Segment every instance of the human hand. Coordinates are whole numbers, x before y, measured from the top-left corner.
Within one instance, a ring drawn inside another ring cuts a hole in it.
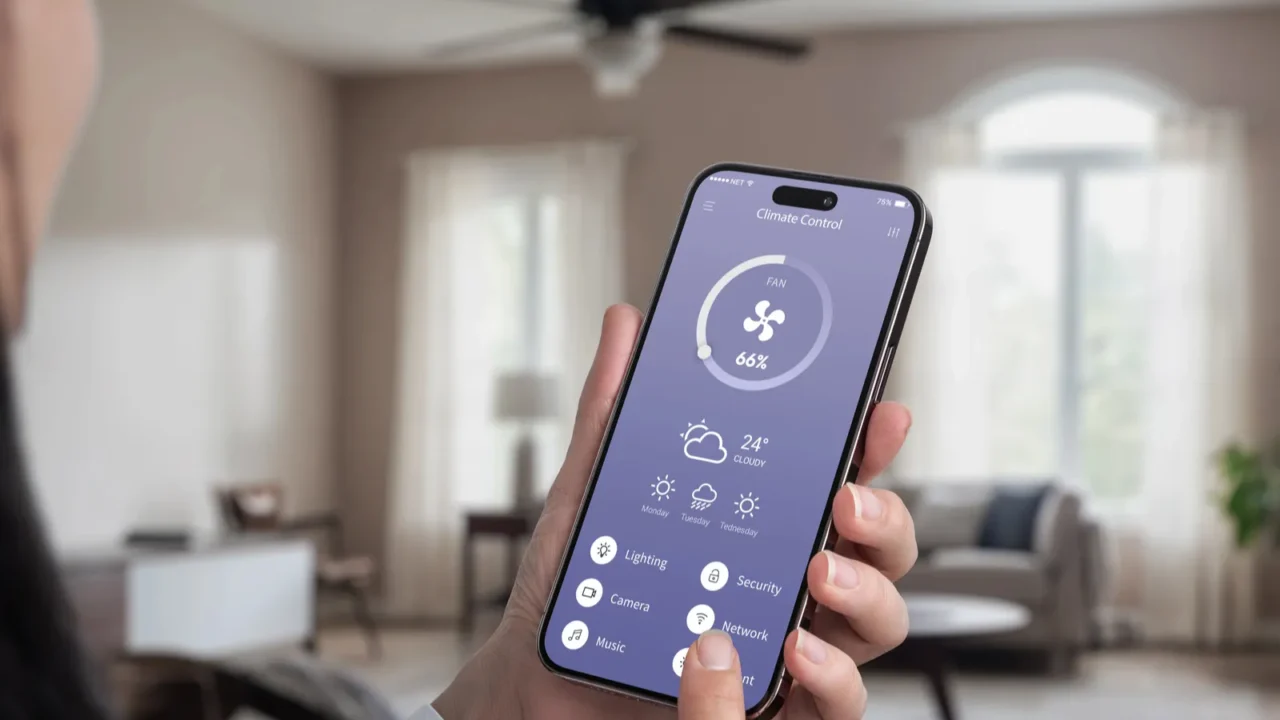
[[[678,698],[678,720],[739,720],[745,717],[745,706],[740,661],[730,635],[718,630],[711,630],[702,634],[688,649],[683,667]]]
[[[670,718],[670,710],[583,687],[554,676],[542,667],[536,647],[538,626],[642,322],[640,312],[628,306],[614,306],[606,312],[599,347],[581,397],[568,452],[522,563],[502,621],[493,635],[432,706],[447,720],[474,718],[589,720],[606,717]],[[833,510],[835,530],[841,535],[834,552],[821,552],[810,561],[807,577],[810,592],[821,606],[813,618],[812,632],[793,631],[784,644],[784,660],[796,683],[782,712],[786,720],[856,720],[862,717],[867,697],[856,667],[901,643],[908,627],[905,604],[892,583],[908,571],[917,557],[914,530],[904,504],[890,492],[851,486],[838,494]],[[894,403],[880,403],[871,415],[858,482],[867,483],[886,467],[901,446],[911,421],[905,408]]]

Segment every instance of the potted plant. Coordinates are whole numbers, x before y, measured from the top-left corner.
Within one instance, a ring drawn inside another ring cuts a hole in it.
[[[1248,550],[1275,524],[1280,515],[1280,478],[1274,453],[1268,453],[1236,443],[1231,443],[1218,452],[1217,459],[1218,467],[1224,486],[1219,505],[1232,526],[1234,542],[1238,550]]]
[[[1264,451],[1232,442],[1217,453],[1216,460],[1223,487],[1218,503],[1232,529],[1234,548],[1226,563],[1227,601],[1235,639],[1250,637],[1256,595],[1257,549],[1260,539],[1271,535],[1280,517],[1280,466],[1277,462],[1280,454]]]

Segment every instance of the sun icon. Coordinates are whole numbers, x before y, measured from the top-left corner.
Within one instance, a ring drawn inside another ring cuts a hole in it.
[[[740,499],[735,504],[735,514],[747,518],[753,517],[755,511],[759,506],[759,500],[750,493],[740,495]]]
[[[704,418],[697,423],[687,423],[687,429],[681,435],[681,440],[688,440],[697,430],[708,430],[708,426],[706,424],[706,419]]]
[[[667,499],[671,495],[674,490],[674,481],[670,479],[668,475],[664,475],[657,478],[657,482],[650,484],[653,491],[652,496],[657,497],[659,501]]]

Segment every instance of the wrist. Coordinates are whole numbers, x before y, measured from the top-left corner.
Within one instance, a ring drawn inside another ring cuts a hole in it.
[[[518,694],[518,678],[512,676],[502,652],[493,652],[494,639],[490,639],[464,666],[447,688],[432,702],[432,706],[443,720],[463,720],[497,718],[519,720],[521,716]]]

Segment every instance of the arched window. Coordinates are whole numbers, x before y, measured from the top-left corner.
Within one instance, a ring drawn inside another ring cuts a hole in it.
[[[965,432],[957,432],[954,417],[934,433],[947,450],[932,452],[939,462],[924,474],[978,477],[1067,478],[1088,487],[1099,502],[1123,504],[1142,490],[1147,294],[1147,256],[1151,241],[1149,181],[1162,117],[1177,104],[1151,87],[1108,73],[1060,70],[1019,76],[984,90],[955,107],[946,121],[965,130],[966,162],[935,174],[932,192],[940,233],[935,248],[933,291],[944,298],[934,306],[930,343],[954,364],[935,379],[947,399],[933,398],[951,408],[971,408]]]
[[[1145,634],[1152,638],[1213,641],[1247,636],[1248,612],[1228,612],[1222,563],[1228,531],[1212,498],[1221,485],[1213,460],[1230,442],[1258,445],[1256,359],[1250,281],[1263,273],[1253,269],[1245,120],[1232,110],[1182,105],[1152,86],[1120,74],[1087,70],[1056,70],[1021,75],[978,92],[942,116],[912,127],[906,148],[912,179],[935,212],[935,234],[894,370],[895,394],[912,405],[915,424],[894,470],[907,480],[1063,480],[1083,490],[1107,525],[1121,524],[1142,554],[1139,566],[1123,565],[1116,572],[1137,578]]]
[[[1068,90],[1040,92],[998,107],[982,118],[978,128],[981,152],[995,158],[1025,155],[1097,153],[1139,155],[1148,153],[1156,140],[1157,118],[1153,108],[1130,98],[1097,91]]]

